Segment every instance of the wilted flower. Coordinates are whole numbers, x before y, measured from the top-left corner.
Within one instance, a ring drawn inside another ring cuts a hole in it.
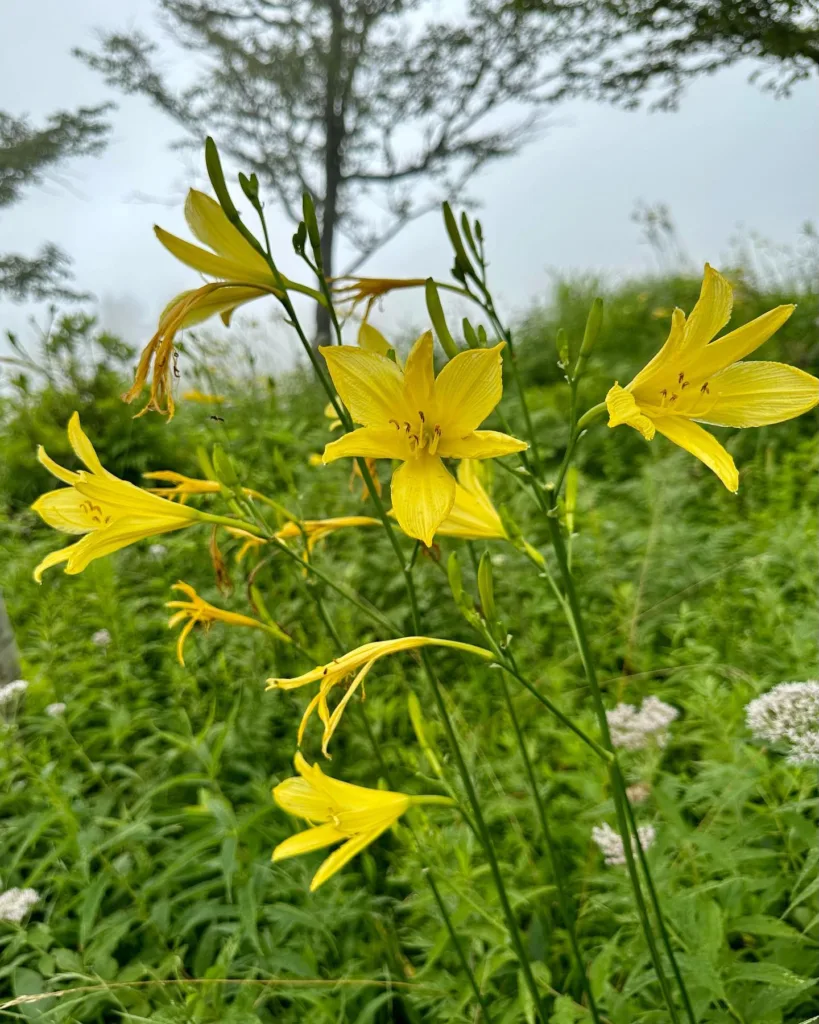
[[[611,866],[620,866],[626,864],[624,845],[621,835],[605,822],[603,825],[592,827],[592,839],[603,854],[606,865]],[[639,826],[637,831],[641,847],[646,850],[652,845],[656,837],[656,830],[652,825]],[[632,836],[632,848],[636,851],[636,845]]]
[[[20,923],[29,910],[39,901],[40,897],[36,890],[29,888],[24,889],[12,888],[0,894],[0,919],[16,923]]]
[[[67,705],[63,702],[55,702],[46,706],[45,713],[49,716],[53,718],[59,717],[64,714]]]
[[[376,641],[365,644],[324,665],[320,665],[297,677],[267,679],[268,689],[276,688],[288,690],[319,682],[319,691],[307,706],[298,731],[297,744],[301,744],[306,725],[316,709],[324,726],[322,750],[326,757],[329,742],[349,701],[362,684],[373,665],[382,657],[431,645],[452,648],[476,655],[486,660],[493,660],[493,655],[488,650],[469,644],[447,639],[418,636],[409,636],[386,641]],[[344,695],[331,714],[327,699],[331,690],[351,676],[354,676]]]
[[[12,702],[16,696],[25,692],[29,685],[27,681],[18,679],[0,687],[0,708]]]
[[[648,696],[642,703],[641,707],[622,703],[606,713],[613,744],[626,750],[636,750],[645,748],[652,740],[659,746],[664,746],[668,738],[667,728],[679,715],[678,711],[655,696]]]
[[[104,628],[95,632],[92,636],[92,642],[96,645],[102,647],[108,646],[111,642],[111,637],[110,632]]]

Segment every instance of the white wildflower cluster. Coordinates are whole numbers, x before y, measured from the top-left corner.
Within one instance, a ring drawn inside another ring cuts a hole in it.
[[[28,687],[28,682],[24,680],[19,679],[8,683],[0,687],[0,708],[9,704],[19,695],[25,692]]]
[[[29,888],[25,889],[13,888],[0,893],[0,920],[4,920],[19,923],[32,907],[39,901],[40,897],[36,890]]]
[[[46,705],[45,712],[49,717],[55,718],[63,715],[66,709],[66,704],[63,702],[56,702]]]
[[[819,680],[802,682],[788,682],[779,684],[767,693],[749,703],[746,707],[746,723],[756,738],[772,742],[787,741],[791,746],[788,761],[793,764],[819,763]]]
[[[639,708],[635,705],[620,703],[606,714],[613,744],[618,747],[628,750],[637,750],[645,748],[653,741],[659,746],[664,746],[668,739],[668,727],[679,715],[677,709],[653,696],[648,696]]]
[[[603,854],[606,865],[611,866],[620,866],[626,864],[626,860],[623,839],[610,825],[604,824],[592,828],[592,839]],[[644,825],[637,828],[639,840],[643,850],[647,850],[653,843],[656,837],[656,829],[650,825]],[[636,854],[636,845],[632,836],[632,848]]]
[[[151,557],[157,560],[162,560],[167,553],[167,547],[160,543],[155,543],[149,546],[148,551]]]
[[[109,631],[103,628],[95,632],[92,636],[92,641],[96,646],[107,647],[111,642],[111,636]]]
[[[646,782],[637,782],[627,788],[626,793],[627,798],[631,804],[641,804],[646,802],[650,797],[652,790],[651,785]]]

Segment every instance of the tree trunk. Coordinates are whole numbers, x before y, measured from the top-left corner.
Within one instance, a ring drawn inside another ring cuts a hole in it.
[[[20,676],[20,664],[12,626],[1,593],[0,596],[0,685],[17,680]]]
[[[333,275],[333,254],[335,229],[338,216],[338,195],[341,182],[341,147],[344,135],[344,122],[340,102],[339,82],[343,55],[344,27],[342,6],[339,0],[329,0],[328,4],[331,20],[331,29],[328,55],[324,117],[325,125],[324,167],[325,189],[321,228],[321,247],[324,273],[327,278]],[[328,311],[319,305],[316,314],[316,330],[314,346],[331,343],[331,321]]]

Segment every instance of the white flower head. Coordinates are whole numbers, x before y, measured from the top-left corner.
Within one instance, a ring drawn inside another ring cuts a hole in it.
[[[819,730],[806,733],[793,741],[787,760],[789,764],[798,765],[819,764]]]
[[[45,713],[51,717],[55,718],[63,715],[66,709],[66,704],[63,702],[55,702],[46,706]]]
[[[592,828],[592,838],[602,853],[607,866],[621,866],[626,864],[626,859],[623,838],[609,825],[606,823]],[[656,837],[656,829],[651,825],[644,825],[637,828],[639,840],[643,850],[647,850],[653,843]],[[632,849],[636,852],[636,844],[632,836]]]
[[[781,683],[768,692],[746,705],[746,722],[756,738],[774,742],[781,740],[788,740],[795,743],[807,734],[819,732],[819,681]]]
[[[629,750],[637,750],[645,748],[652,742],[661,747],[665,745],[668,739],[668,727],[679,715],[677,709],[654,696],[646,697],[640,707],[622,703],[606,713],[612,741],[614,746]]]
[[[641,781],[633,784],[627,788],[626,793],[627,798],[631,804],[641,804],[646,802],[650,797],[652,790],[650,783]]]
[[[167,548],[164,544],[158,543],[150,544],[148,551],[151,557],[158,560],[162,560],[167,553]]]
[[[92,636],[92,641],[96,646],[107,647],[111,642],[111,637],[110,632],[104,628],[96,631]]]
[[[29,685],[27,681],[19,679],[6,684],[0,688],[0,707],[10,704],[17,696],[25,692]]]
[[[19,923],[32,907],[39,901],[40,897],[36,890],[29,888],[25,889],[13,888],[0,894],[0,920],[4,920]]]

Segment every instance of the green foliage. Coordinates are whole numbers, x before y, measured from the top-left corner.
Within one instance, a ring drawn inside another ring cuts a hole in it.
[[[271,849],[297,827],[271,800],[270,787],[291,774],[295,730],[308,697],[303,691],[264,692],[264,679],[296,673],[337,653],[322,618],[329,615],[345,648],[383,637],[368,619],[280,555],[258,556],[252,579],[271,615],[316,661],[259,632],[214,626],[189,638],[183,669],[165,625],[169,583],[182,578],[214,603],[253,615],[236,554],[243,541],[219,535],[236,586],[231,596],[217,595],[205,532],[190,529],[96,562],[77,578],[51,571],[39,589],[30,578],[34,564],[63,540],[22,511],[6,526],[1,583],[16,627],[30,689],[6,717],[0,765],[0,879],[3,888],[33,886],[43,897],[22,926],[0,923],[0,990],[5,996],[90,985],[93,989],[9,1010],[27,1020],[97,1024],[111,1020],[184,1023],[475,1021],[474,997],[423,871],[429,865],[497,1023],[534,1020],[484,859],[468,827],[449,809],[418,808],[312,896],[307,887],[321,854],[270,864]],[[648,856],[701,1024],[801,1024],[817,1012],[816,962],[819,936],[816,769],[794,767],[753,740],[743,723],[746,702],[776,683],[815,675],[817,456],[814,415],[778,427],[724,434],[743,471],[740,493],[731,496],[702,465],[660,438],[647,445],[632,431],[598,426],[582,443],[571,555],[608,706],[655,694],[680,710],[666,746],[623,754],[628,783],[643,784],[646,798],[634,811],[658,833]],[[220,424],[189,402],[169,426],[118,415],[114,359],[36,390],[19,388],[4,407],[3,440],[16,454],[16,476],[32,472],[32,442],[44,439],[54,455],[68,412],[78,407],[109,468],[195,470],[195,448],[220,443],[240,478],[306,518],[369,511],[343,464],[314,469],[308,460],[329,438],[319,390],[300,376],[273,391],[257,377],[226,389]],[[602,821],[614,822],[611,794],[598,761],[521,688],[512,692],[577,908],[576,927],[601,1011],[612,1024],[665,1024],[667,1019],[623,868],[606,867],[589,834]],[[442,650],[434,655],[553,1024],[589,1024],[497,671]],[[546,581],[509,544],[470,545],[447,539],[414,564],[428,633],[474,641],[444,578],[450,552],[460,551],[451,573],[466,601],[489,587],[521,671],[593,736],[597,728],[572,637]],[[347,781],[420,793],[440,791],[438,767],[452,777],[451,753],[411,656],[379,662],[336,734],[327,771]],[[671,305],[692,306],[696,285],[678,279],[625,286],[608,297],[580,408],[600,400],[613,377],[625,382],[664,338]],[[576,356],[590,302],[586,288],[566,285],[555,309],[530,317],[518,348],[544,454],[555,465],[565,446],[566,387],[555,367],[555,326],[563,323]],[[402,623],[409,613],[386,538],[376,528],[331,535],[314,550],[321,567]],[[492,490],[532,543],[545,551],[546,529],[515,477],[496,467]],[[805,361],[817,300],[808,294],[780,339],[761,354]],[[785,298],[747,289],[737,299],[742,321]],[[320,757],[316,725],[305,737],[305,756]],[[11,472],[1,480],[6,505],[18,485]],[[64,717],[45,714],[54,701],[66,702]],[[105,648],[91,641],[100,628],[112,634]],[[373,755],[364,715],[384,760]],[[91,386],[111,374],[108,391]]]

